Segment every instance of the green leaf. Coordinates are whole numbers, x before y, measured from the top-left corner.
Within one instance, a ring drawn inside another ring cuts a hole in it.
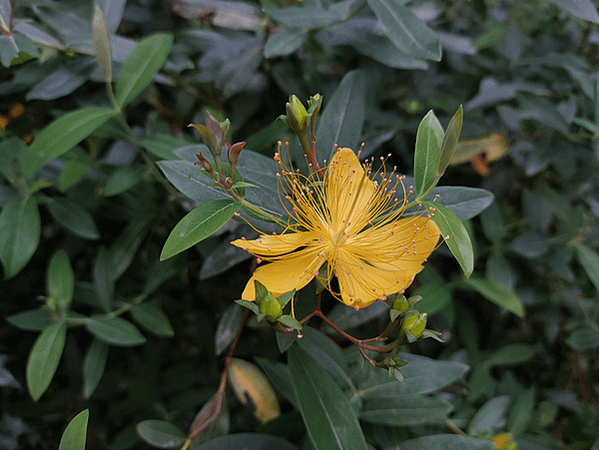
[[[36,401],[41,397],[48,387],[54,375],[59,363],[63,350],[66,337],[66,325],[63,321],[51,325],[44,329],[35,341],[28,358],[26,370],[26,376],[28,389],[32,398]]]
[[[445,171],[451,160],[458,142],[462,127],[463,119],[463,109],[461,104],[458,109],[450,121],[446,130],[441,147],[441,149],[437,171],[437,178],[441,177]]]
[[[47,278],[47,289],[49,297],[55,300],[66,310],[72,301],[74,289],[74,274],[68,257],[65,251],[61,249],[54,253],[49,264]]]
[[[11,278],[21,271],[29,261],[38,247],[41,229],[41,222],[36,199],[33,196],[26,199],[21,197],[16,197],[12,199],[5,205],[0,213],[0,256],[4,269],[4,278],[7,279]]]
[[[430,110],[421,121],[418,127],[415,146],[414,167],[415,191],[417,198],[423,199],[435,186],[437,179],[437,171],[441,154],[441,148],[444,136],[443,128],[432,110]]]
[[[114,294],[116,277],[113,260],[109,251],[107,248],[102,246],[99,250],[94,263],[93,274],[94,285],[96,294],[104,312],[109,312],[112,306]]]
[[[416,58],[429,60],[440,61],[441,57],[441,47],[437,35],[408,8],[398,2],[391,0],[368,0],[368,5],[373,11],[380,22],[386,34],[397,48]]]
[[[83,394],[86,399],[91,397],[91,396],[98,384],[104,372],[108,356],[109,349],[109,345],[98,339],[94,339],[90,345],[85,355],[83,363]]]
[[[441,204],[435,202],[425,201],[423,204],[429,212],[433,207],[433,219],[444,238],[448,237],[445,241],[451,252],[460,265],[467,278],[472,273],[474,262],[474,258],[472,244],[469,235],[461,221],[446,207]]]
[[[526,430],[527,426],[531,419],[535,410],[535,405],[536,389],[534,385],[516,396],[515,400],[509,412],[507,431],[516,436],[521,434]]]
[[[35,135],[35,139],[24,156],[27,162],[23,164],[23,171],[26,178],[32,178],[45,163],[59,157],[91,134],[109,119],[117,114],[112,108],[102,107],[87,107],[65,114],[47,126]]]
[[[440,435],[431,435],[405,441],[401,443],[401,450],[493,450],[495,446],[494,442],[484,439],[478,439],[466,436],[462,436],[453,434],[442,434]]]
[[[553,104],[548,100],[535,94],[520,92],[517,96],[520,104],[526,115],[553,129],[558,131],[563,134],[567,135],[569,131],[569,125]]]
[[[80,161],[74,159],[68,161],[65,165],[60,175],[59,184],[61,192],[64,192],[81,180],[90,167],[88,163]]]
[[[300,24],[305,28],[318,28],[333,24],[341,19],[341,16],[333,11],[330,11],[317,6],[311,6],[306,5],[299,7],[294,6],[283,8],[264,8],[264,12],[279,23],[288,26],[296,26]]]
[[[588,326],[586,327],[580,328],[573,331],[570,336],[566,339],[566,343],[573,349],[581,351],[595,349],[599,346],[599,333],[596,328]]]
[[[92,216],[88,211],[75,202],[65,197],[53,197],[46,205],[53,218],[62,226],[77,236],[91,240],[96,240],[101,237]]]
[[[265,434],[253,433],[237,433],[216,438],[204,443],[197,447],[194,447],[194,450],[233,450],[248,449],[271,450],[299,450],[286,440],[279,437]]]
[[[243,308],[235,303],[225,310],[218,323],[215,335],[215,348],[217,356],[221,354],[232,342],[236,334],[243,317]]]
[[[103,12],[99,5],[95,4],[93,19],[92,24],[94,47],[96,52],[96,57],[98,64],[104,75],[106,83],[112,83],[112,60],[109,36]]]
[[[268,378],[275,389],[287,399],[292,404],[298,409],[298,403],[290,376],[289,368],[286,364],[257,356],[256,361],[257,363]],[[284,334],[289,334],[287,333],[277,333],[277,335]]]
[[[533,358],[537,351],[535,347],[531,345],[519,343],[515,343],[502,347],[489,356],[484,363],[490,366],[520,364]]]
[[[153,302],[149,303],[147,302],[135,305],[132,305],[130,312],[133,320],[149,332],[158,336],[165,337],[170,337],[174,336],[174,331],[170,322],[167,316],[157,304]]]
[[[523,304],[521,300],[513,291],[498,283],[490,280],[477,278],[471,278],[466,280],[466,284],[478,292],[490,301],[502,307],[507,309],[519,317],[523,317],[525,312]]]
[[[599,292],[599,255],[595,251],[588,247],[581,244],[575,246],[577,256],[580,263],[581,264],[590,280]]]
[[[69,423],[64,432],[61,438],[59,446],[59,450],[85,450],[88,420],[89,416],[89,410],[85,409],[74,417]]]
[[[436,195],[438,196],[436,203],[444,205],[456,215],[459,220],[463,222],[476,216],[485,210],[494,201],[494,195],[490,192],[484,189],[459,186],[443,186],[439,187],[435,187],[427,199],[433,200]]]
[[[123,166],[116,170],[116,171],[109,179],[104,188],[104,192],[103,193],[105,197],[110,197],[125,192],[142,180],[146,170],[145,166],[137,165],[132,166]]]
[[[371,397],[364,399],[361,411],[359,415],[360,420],[366,421],[372,423],[393,426],[409,426],[427,424],[444,423],[449,413],[452,409],[452,405],[445,401],[438,398],[421,395],[406,395],[394,396],[384,395],[380,397],[373,398]]]
[[[336,381],[343,389],[348,388],[354,389],[352,381],[349,375],[349,369],[347,364],[343,357],[341,352],[337,345],[328,337],[310,327],[307,327],[303,332],[303,337],[297,341],[299,346],[332,375]]]
[[[440,389],[454,382],[464,375],[469,369],[468,365],[453,361],[434,360],[426,358],[421,359],[409,360],[408,364],[401,367],[401,372],[404,378],[404,382],[400,382],[391,378],[386,382],[365,387],[360,385],[360,394],[363,399],[384,397],[386,395],[399,397],[403,395],[424,394],[430,393]],[[399,353],[396,357],[403,358],[409,358],[410,355]]]
[[[320,116],[317,131],[316,158],[320,164],[324,159],[329,160],[333,154],[335,144],[340,148],[347,147],[357,150],[365,116],[365,83],[363,74],[358,71],[351,71],[346,74],[326,105]]]
[[[164,448],[172,448],[182,445],[185,441],[187,436],[181,429],[172,423],[160,420],[155,420],[151,419],[140,422],[137,425],[137,431],[140,437],[149,444],[155,447]]]
[[[139,143],[142,147],[160,159],[171,160],[178,159],[175,151],[180,148],[189,146],[190,142],[184,139],[164,133],[155,133],[141,139]]]
[[[42,331],[53,323],[53,318],[51,312],[46,309],[37,308],[39,309],[25,311],[6,317],[6,320],[12,325],[20,329],[30,331]]]
[[[289,55],[297,50],[308,38],[308,34],[302,29],[296,29],[284,28],[270,35],[264,46],[263,52],[265,59]]]
[[[201,205],[197,207],[186,215],[174,228],[167,239],[160,256],[160,260],[164,260],[173,256],[191,247],[209,236],[215,232],[229,220],[241,208],[241,203],[231,200],[218,200],[213,202]]]
[[[302,416],[312,442],[316,450],[367,450],[367,445],[354,410],[341,389],[326,371],[308,354],[297,345],[292,345],[288,351],[288,363],[292,381]]]
[[[110,317],[106,315],[95,315],[90,317],[89,321],[86,323],[86,327],[89,332],[99,339],[111,345],[127,347],[140,345],[146,342],[146,339],[133,324],[120,317]]]
[[[492,432],[495,426],[502,418],[507,411],[510,403],[510,398],[507,394],[503,396],[495,397],[487,401],[476,413],[472,418],[468,426],[467,433],[473,435],[484,435]]]
[[[115,96],[119,107],[122,108],[132,101],[140,92],[148,86],[165,62],[172,46],[174,39],[171,34],[162,33],[151,36],[139,42],[133,51],[124,63],[120,71],[118,80],[116,84]]]
[[[559,6],[564,10],[570,13],[576,17],[585,20],[596,23],[599,23],[599,15],[597,11],[596,7],[591,0],[549,0],[551,1]]]

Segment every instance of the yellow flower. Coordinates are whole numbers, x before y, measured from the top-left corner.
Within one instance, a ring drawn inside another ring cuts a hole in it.
[[[513,439],[513,435],[510,433],[499,433],[492,438],[493,443],[494,442],[496,450],[517,450],[517,443]]]
[[[342,302],[357,309],[369,305],[378,299],[383,300],[389,295],[403,292],[412,282],[416,274],[422,270],[422,264],[436,247],[440,236],[440,231],[427,213],[400,219],[408,201],[401,177],[393,173],[385,175],[383,170],[373,175],[371,164],[362,166],[354,152],[349,147],[337,150],[325,171],[321,181],[316,173],[307,178],[285,167],[277,154],[275,158],[280,165],[279,180],[280,194],[288,201],[284,204],[291,219],[283,234],[263,235],[251,241],[241,238],[231,243],[250,252],[261,260],[271,262],[257,268],[242,294],[244,300],[255,301],[254,280],[259,281],[277,297],[282,293],[303,288],[315,277],[319,277],[319,271],[326,262],[326,283],[329,290]],[[402,198],[400,203],[396,197],[398,187]],[[332,281],[334,275],[339,289]]]

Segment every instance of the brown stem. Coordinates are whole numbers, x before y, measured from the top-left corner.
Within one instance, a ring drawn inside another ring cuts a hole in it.
[[[228,372],[233,359],[233,353],[236,347],[248,313],[248,309],[244,309],[243,316],[238,328],[235,336],[230,346],[229,351],[226,357],[222,374],[221,375],[219,386],[217,391],[208,410],[195,424],[187,439],[189,442],[199,433],[203,430],[219,416],[222,410],[222,405],[224,398]]]

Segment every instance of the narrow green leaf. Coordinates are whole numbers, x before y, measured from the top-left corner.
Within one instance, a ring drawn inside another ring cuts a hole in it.
[[[596,349],[599,345],[599,333],[597,329],[590,326],[586,326],[581,328],[575,329],[571,334],[566,340],[566,343],[572,348],[576,350],[583,351],[587,350]]]
[[[6,320],[12,325],[20,329],[30,331],[36,331],[40,332],[52,324],[53,320],[51,312],[46,309],[37,308],[39,309],[25,311],[6,317]]]
[[[97,386],[104,372],[108,356],[109,349],[109,345],[98,339],[94,339],[90,345],[85,355],[83,363],[83,394],[85,398],[89,398],[92,394]]]
[[[317,132],[316,157],[319,163],[325,160],[330,160],[336,144],[339,148],[348,147],[356,150],[360,140],[365,114],[365,82],[362,73],[358,71],[351,71],[346,74],[326,105],[320,116]]]
[[[142,304],[133,305],[130,312],[133,320],[149,332],[158,336],[165,337],[170,337],[174,336],[174,331],[168,318],[161,308],[154,302],[140,303]]]
[[[491,366],[520,364],[533,358],[536,353],[535,347],[527,344],[515,343],[503,347],[497,350],[485,360],[485,364]]]
[[[492,441],[484,439],[480,439],[452,434],[440,434],[420,437],[415,439],[408,440],[401,443],[401,450],[492,450],[496,447]]]
[[[535,410],[536,387],[534,385],[516,396],[515,400],[509,412],[507,430],[516,437],[521,434],[526,430],[527,426],[530,421]]]
[[[36,199],[33,196],[26,199],[21,197],[16,197],[12,199],[5,205],[0,213],[0,256],[4,269],[4,278],[7,279],[11,278],[21,271],[29,261],[38,247],[41,229],[41,222]]]
[[[74,286],[74,274],[68,257],[65,251],[61,249],[54,253],[49,264],[47,278],[47,287],[48,295],[60,304],[64,309],[68,308],[73,298]]]
[[[235,303],[225,310],[218,323],[215,335],[215,348],[217,356],[221,354],[230,344],[233,340],[238,329],[243,316],[243,308]]]
[[[430,110],[421,121],[418,127],[416,139],[414,161],[414,169],[415,191],[417,197],[422,199],[432,190],[436,183],[437,179],[437,171],[441,154],[441,148],[444,137],[444,132],[440,123],[432,110]]]
[[[100,238],[100,235],[93,218],[91,214],[77,203],[66,197],[56,197],[51,199],[46,205],[53,218],[62,226],[77,236],[91,240],[96,240]]]
[[[524,306],[521,300],[513,291],[502,285],[491,280],[476,278],[471,278],[465,281],[467,285],[474,289],[486,298],[492,302],[511,311],[519,317],[523,317],[525,312]]]
[[[106,315],[93,315],[86,324],[87,330],[99,339],[111,345],[127,347],[140,345],[146,342],[146,339],[133,324],[120,317],[110,317]]]
[[[31,396],[36,402],[41,397],[48,387],[54,375],[59,363],[63,350],[66,337],[66,325],[63,321],[59,323],[54,323],[46,328],[42,332],[36,340],[29,355],[27,363],[26,373],[27,385]]]
[[[236,433],[214,438],[194,448],[194,450],[239,450],[243,449],[276,450],[298,450],[296,447],[281,437],[264,434],[254,433]]]
[[[113,301],[116,278],[114,264],[109,251],[107,248],[102,246],[99,250],[94,263],[93,274],[94,285],[96,294],[104,312],[109,312],[111,309]]]
[[[441,57],[441,47],[437,35],[408,8],[404,6],[399,2],[391,0],[368,0],[368,4],[375,14],[383,27],[385,33],[397,48],[406,53],[416,58],[429,60],[440,61]]]
[[[132,101],[140,92],[148,86],[165,62],[172,46],[174,40],[172,34],[155,34],[145,39],[138,43],[138,44],[122,66],[116,86],[116,90],[115,94],[118,105],[122,108]]]
[[[89,410],[85,409],[74,417],[70,422],[62,435],[59,446],[59,450],[85,450],[88,420],[89,416]]]
[[[438,398],[421,395],[409,395],[391,396],[386,395],[379,397],[365,399],[359,416],[360,420],[366,421],[372,423],[393,426],[410,426],[426,424],[444,423],[448,415],[452,409],[452,405]]]
[[[578,259],[585,271],[590,280],[599,292],[599,255],[595,251],[588,247],[581,244],[575,246]]]
[[[159,260],[164,260],[173,256],[191,247],[209,236],[216,231],[230,219],[241,207],[241,203],[231,200],[218,200],[213,202],[201,205],[197,207],[185,216],[175,227],[171,232],[164,246]]]
[[[341,389],[326,371],[308,354],[297,345],[292,345],[288,351],[288,363],[292,381],[298,402],[300,411],[312,442],[316,450],[367,450],[367,445],[354,410]]]
[[[447,238],[445,242],[460,265],[466,277],[469,277],[473,270],[474,260],[472,244],[469,235],[461,221],[446,207],[441,204],[434,202],[425,201],[423,204],[429,211],[433,208],[433,219],[441,232],[442,237]]]
[[[436,175],[438,179],[442,176],[450,162],[458,142],[462,127],[463,119],[463,109],[461,104],[458,109],[450,121],[444,136]]]
[[[32,178],[45,163],[59,157],[91,134],[109,119],[117,114],[112,108],[102,107],[87,107],[65,114],[47,126],[41,131],[35,135],[35,140],[24,156],[27,162],[23,164],[23,171],[26,178]]]
[[[138,165],[133,166],[122,166],[110,177],[104,189],[103,193],[105,197],[110,197],[125,192],[142,180],[146,169],[144,166]]]
[[[151,420],[153,419],[143,421],[137,424],[137,431],[140,437],[149,444],[155,447],[164,448],[171,448],[182,445],[186,439],[186,434],[178,427],[172,423],[160,420]]]
[[[92,24],[93,34],[93,38],[98,64],[104,75],[106,83],[111,83],[112,79],[112,60],[109,36],[103,12],[99,5],[95,4],[94,13]]]
[[[265,59],[289,55],[297,50],[307,39],[308,35],[304,30],[300,29],[283,28],[275,33],[270,35],[264,46],[263,52]]]
[[[281,394],[292,404],[297,408],[298,408],[297,398],[294,391],[288,366],[286,364],[257,356],[256,361],[275,389]],[[292,333],[277,333],[277,335],[282,334],[294,334]]]
[[[472,418],[468,426],[467,433],[473,435],[483,435],[493,432],[494,427],[507,411],[510,403],[510,398],[507,394],[503,396],[495,397],[487,401],[476,413]]]
[[[61,192],[64,192],[81,180],[90,167],[88,163],[80,161],[74,159],[67,162],[62,170],[60,175],[59,184]]]

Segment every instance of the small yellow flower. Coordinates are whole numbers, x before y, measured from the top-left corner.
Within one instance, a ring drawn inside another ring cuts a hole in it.
[[[407,203],[407,196],[401,178],[393,173],[386,175],[383,170],[373,175],[371,164],[362,166],[354,152],[347,147],[337,150],[324,172],[322,181],[315,172],[308,178],[285,167],[277,154],[274,158],[279,162],[280,170],[278,174],[281,195],[288,201],[284,204],[291,219],[283,234],[263,235],[251,242],[241,238],[231,243],[248,251],[261,260],[271,262],[257,268],[242,294],[244,300],[255,301],[254,280],[259,281],[277,297],[282,293],[301,289],[319,274],[321,267],[326,263],[326,283],[329,290],[342,302],[357,309],[371,304],[378,299],[383,300],[389,295],[403,292],[412,282],[416,274],[422,270],[422,264],[437,246],[440,232],[428,214],[401,218]],[[398,187],[402,198],[400,203],[396,197]],[[333,274],[337,280],[337,285],[332,285]]]
[[[496,450],[517,450],[517,443],[515,442],[511,433],[499,433],[492,438],[493,443],[494,442]]]

